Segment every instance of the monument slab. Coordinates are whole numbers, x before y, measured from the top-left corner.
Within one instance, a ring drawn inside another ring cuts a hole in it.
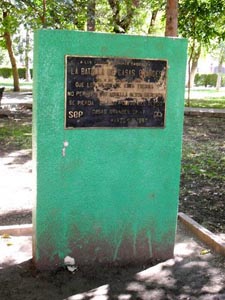
[[[65,256],[75,257],[76,265],[104,263],[142,263],[152,258],[165,259],[172,257],[175,237],[179,189],[184,96],[184,89],[187,41],[183,39],[171,38],[107,34],[90,32],[51,30],[37,30],[35,34],[34,66],[33,142],[35,190],[33,254],[37,268],[55,268],[63,264]]]

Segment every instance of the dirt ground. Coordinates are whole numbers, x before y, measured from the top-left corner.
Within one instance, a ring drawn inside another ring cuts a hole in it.
[[[197,116],[193,117],[185,117],[184,124],[183,149],[182,169],[180,189],[180,203],[179,210],[187,214],[195,219],[199,223],[208,229],[215,233],[225,234],[225,148],[225,118],[216,118],[210,117]]]
[[[225,259],[210,251],[201,252],[207,248],[198,241],[179,224],[174,258],[164,262],[152,262],[147,265],[118,267],[106,266],[93,267],[89,266],[81,267],[73,274],[63,267],[53,271],[40,272],[35,269],[30,259],[18,264],[11,262],[10,267],[0,263],[0,300],[51,300],[78,300],[83,299],[104,300],[111,299],[126,300],[130,299],[143,300],[225,300]],[[200,153],[207,148],[211,152],[213,146],[218,148],[218,156],[215,160],[219,169],[222,164],[220,158],[224,157],[225,147],[224,141],[225,129],[225,118],[186,117],[184,127],[184,150],[190,151],[189,144],[191,147],[192,155],[187,156],[183,161],[181,182],[180,211],[187,213],[197,221],[215,233],[225,233],[225,217],[224,212],[225,188],[222,173],[223,169],[217,174],[210,175],[210,173],[201,171],[206,166],[199,166],[200,173],[195,169],[191,172],[185,172],[187,166],[192,168],[196,153]],[[10,142],[0,142],[0,180],[1,199],[0,225],[31,223],[32,194],[31,185],[31,151],[22,149],[20,145],[16,145]],[[8,122],[31,122],[31,116],[21,113],[17,118],[0,120],[5,127]],[[201,162],[204,157],[200,156]],[[209,162],[209,156],[205,155],[207,158]]]

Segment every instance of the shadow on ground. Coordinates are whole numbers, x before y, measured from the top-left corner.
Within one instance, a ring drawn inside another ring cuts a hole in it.
[[[64,269],[60,269],[55,272],[37,272],[30,261],[0,271],[1,290],[0,294],[2,300],[11,299],[17,300],[38,299],[48,299],[61,300],[66,299],[70,300],[87,299],[117,299],[121,300],[130,299],[148,300],[153,299],[161,300],[170,299],[214,300],[225,299],[225,289],[218,283],[215,274],[218,270],[209,268],[207,263],[203,260],[194,263],[183,259],[176,260],[172,260],[159,264],[140,272],[141,268],[137,268],[129,266],[121,268],[111,268],[107,267],[95,268],[88,267],[79,269],[74,275]]]

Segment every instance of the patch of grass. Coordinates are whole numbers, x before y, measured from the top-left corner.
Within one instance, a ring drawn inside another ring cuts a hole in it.
[[[225,147],[223,150],[220,145],[215,145],[215,143],[208,141],[200,146],[195,143],[189,144],[184,144],[183,147],[182,171],[182,174],[187,178],[191,178],[200,176],[204,178],[210,180],[218,180],[225,181],[225,172],[224,174],[225,166]]]
[[[218,92],[215,88],[200,88],[202,89],[193,88],[192,90],[191,88],[190,99],[190,107],[207,108],[213,108],[224,109],[225,107],[225,88],[221,88]],[[187,100],[188,96],[188,92],[186,89],[185,102],[185,106],[188,106]]]
[[[200,93],[209,94],[215,94],[215,93],[219,95],[219,94],[224,93],[224,88],[221,88],[218,92],[218,90],[215,89],[217,88],[193,88],[192,90],[191,88],[191,93],[196,93],[196,94]]]
[[[0,87],[3,87],[4,86],[8,91],[13,90],[13,81],[10,77],[10,79],[0,78]],[[30,82],[27,82],[21,79],[20,80],[20,86],[21,90],[32,90],[32,84],[34,83]]]
[[[6,150],[10,148],[17,149],[17,150],[26,149],[30,149],[32,146],[32,136],[31,132],[32,132],[31,124],[23,123],[17,123],[11,120],[8,121],[3,123],[0,127],[0,144],[2,149]]]
[[[190,107],[205,108],[212,108],[225,109],[225,97],[221,97],[223,98],[216,98],[202,99],[191,99],[190,102]],[[185,106],[188,106],[187,99],[185,102]]]

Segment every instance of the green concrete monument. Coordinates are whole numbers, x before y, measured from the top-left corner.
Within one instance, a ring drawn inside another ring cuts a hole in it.
[[[63,264],[66,256],[74,257],[77,265],[108,263],[126,264],[146,262],[152,258],[165,259],[172,257],[176,230],[180,171],[186,56],[187,40],[175,38],[163,38],[70,31],[39,30],[35,34],[33,126],[34,171],[35,177],[35,206],[33,214],[34,229],[33,250],[34,259],[38,268],[53,269]]]

